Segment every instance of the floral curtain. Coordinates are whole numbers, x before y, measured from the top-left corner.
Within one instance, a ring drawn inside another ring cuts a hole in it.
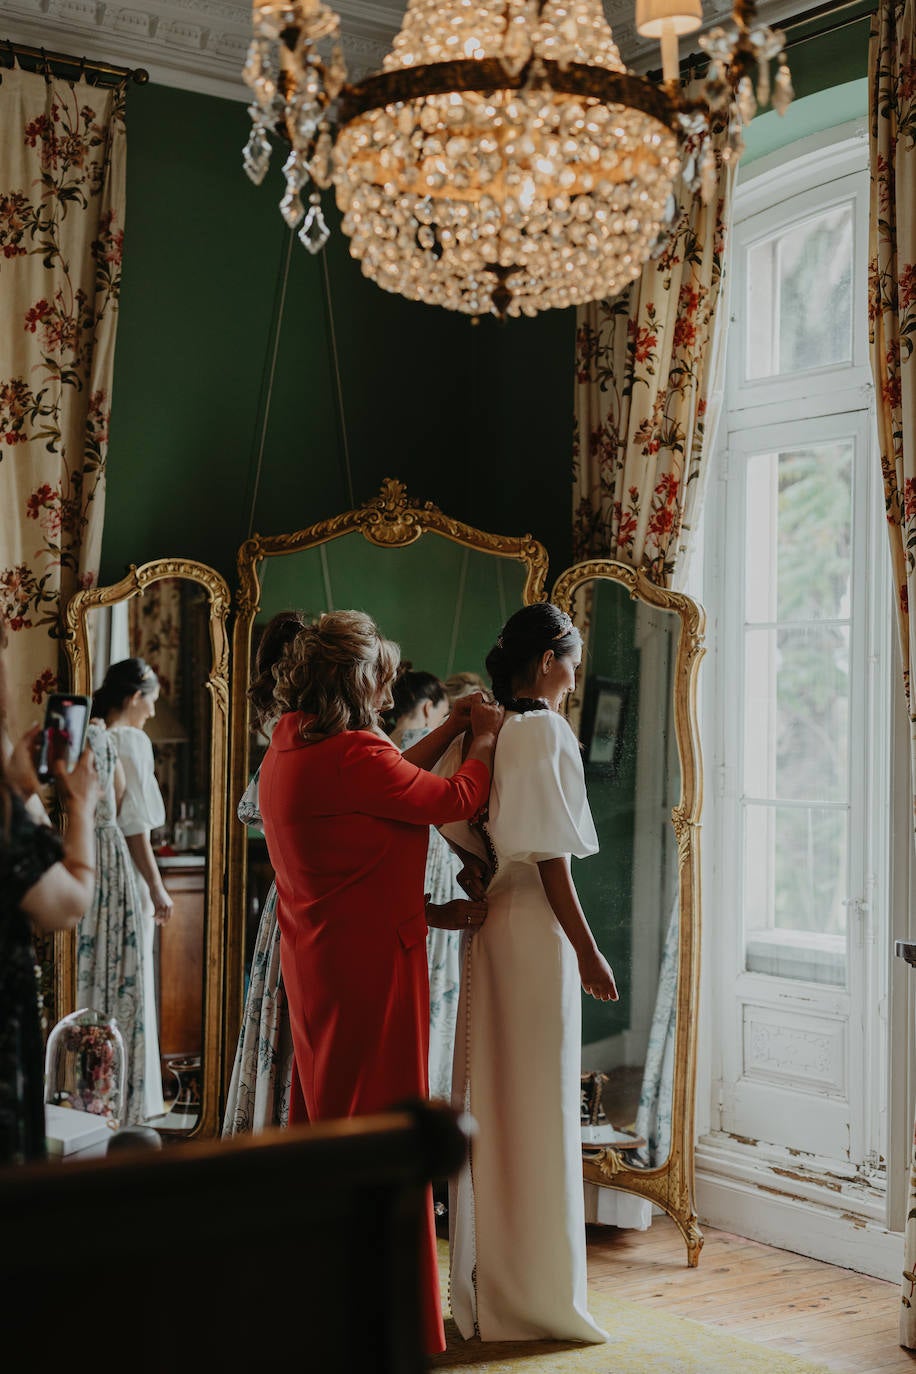
[[[162,697],[178,710],[182,695],[181,666],[182,606],[182,579],[174,577],[151,582],[145,589],[142,596],[135,598],[129,603],[130,649],[132,655],[144,658],[158,675]]]
[[[4,304],[0,329],[0,608],[12,632],[7,656],[13,728],[24,729],[59,680],[59,609],[76,588],[93,585],[98,572],[104,506],[105,474],[125,208],[124,88],[103,89],[11,68],[0,73],[0,290]]]
[[[908,605],[916,590],[916,342],[916,31],[916,0],[881,0],[873,21],[869,53],[871,186],[869,264],[869,307],[871,363],[876,395],[877,423],[902,659],[904,693],[910,719],[914,786],[916,782],[916,713],[912,693],[912,669],[916,659],[916,636]],[[916,1349],[916,1134],[915,1130],[907,1214],[899,1343]]]
[[[701,504],[709,448],[714,436],[722,378],[725,310],[717,313],[725,277],[726,236],[734,183],[734,162],[724,162],[725,128],[713,134],[718,173],[715,190],[708,205],[686,189],[681,190],[674,233],[660,257],[650,262],[627,292],[615,299],[589,304],[578,311],[573,516],[575,558],[608,557],[645,569],[660,585],[668,585],[678,563],[683,576],[685,555]]]
[[[708,203],[682,187],[674,230],[663,252],[621,297],[584,306],[578,312],[573,490],[574,558],[605,558],[642,568],[660,585],[684,582],[691,539],[698,520],[721,401],[724,366],[726,247],[734,187],[735,163],[723,157],[728,137],[723,126],[712,134],[717,170],[715,190]],[[679,922],[676,902],[668,924],[636,1125],[650,1140],[643,1162],[662,1163],[670,1146],[670,1099],[675,1023]],[[585,1205],[614,1225],[646,1228],[649,1215],[600,1214],[603,1200],[587,1198]]]

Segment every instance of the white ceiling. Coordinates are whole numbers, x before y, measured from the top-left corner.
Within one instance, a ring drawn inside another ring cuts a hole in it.
[[[244,101],[248,93],[240,78],[251,29],[251,0],[4,0],[0,38],[118,65],[147,68],[153,82]],[[405,0],[340,0],[333,6],[341,16],[344,50],[351,81],[378,68],[401,22]],[[605,0],[605,10],[624,60],[637,70],[660,66],[657,43],[639,38],[634,27],[634,0]],[[772,24],[805,7],[782,0],[763,0],[758,9]],[[720,22],[731,11],[727,0],[704,0],[705,26]]]

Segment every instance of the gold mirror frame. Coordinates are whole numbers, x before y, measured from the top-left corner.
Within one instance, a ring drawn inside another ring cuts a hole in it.
[[[220,1099],[223,1038],[222,1027],[223,955],[228,728],[229,724],[229,650],[226,623],[230,608],[230,591],[224,578],[209,566],[192,560],[162,559],[132,566],[119,583],[75,592],[65,607],[65,647],[71,678],[71,689],[76,693],[91,695],[91,661],[86,612],[135,598],[157,580],[185,578],[203,586],[208,596],[211,661],[207,682],[211,703],[210,728],[210,802],[207,826],[207,859],[204,938],[203,1039],[200,1121],[190,1131],[161,1131],[177,1139],[217,1135],[220,1122]],[[68,932],[54,936],[54,991],[56,1019],[76,1008],[76,936]]]
[[[523,604],[544,600],[548,563],[546,548],[529,534],[513,537],[488,533],[446,515],[431,501],[418,506],[409,499],[404,483],[386,477],[379,494],[358,507],[289,534],[266,537],[255,534],[238,551],[239,586],[232,649],[233,659],[230,775],[232,803],[237,804],[249,783],[249,708],[248,697],[252,632],[260,601],[261,586],[257,568],[264,559],[310,549],[357,530],[373,545],[394,549],[409,546],[425,534],[434,533],[470,549],[521,562],[527,572],[523,595]],[[227,1078],[233,1064],[244,1002],[243,983],[247,847],[244,826],[230,823],[228,842],[228,919],[225,958],[226,975],[224,1060]]]
[[[562,609],[572,614],[575,592],[588,581],[609,580],[626,587],[631,598],[678,614],[681,621],[674,676],[674,723],[681,774],[681,798],[670,814],[678,853],[679,909],[679,954],[670,1151],[664,1165],[640,1170],[629,1165],[624,1154],[606,1146],[582,1163],[585,1181],[637,1194],[662,1208],[676,1223],[686,1242],[689,1267],[696,1267],[703,1242],[694,1202],[694,1131],[701,922],[700,877],[700,821],[703,788],[702,761],[697,718],[697,685],[699,665],[704,654],[705,611],[691,596],[657,586],[642,571],[609,559],[580,562],[559,574],[550,599]]]

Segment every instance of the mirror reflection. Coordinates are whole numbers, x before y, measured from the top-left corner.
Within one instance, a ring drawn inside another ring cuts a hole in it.
[[[295,608],[309,621],[333,609],[358,609],[370,614],[385,635],[399,644],[402,658],[415,671],[433,675],[453,693],[485,677],[484,660],[502,623],[523,602],[526,571],[522,564],[459,545],[431,533],[412,544],[396,549],[378,547],[354,531],[324,545],[265,560],[261,570],[261,598],[252,636],[252,678],[256,672],[258,645],[265,626],[279,612]],[[272,880],[262,836],[249,833],[249,886],[246,931],[246,982],[250,971],[257,921]],[[263,729],[253,729],[250,736],[249,777],[254,777],[270,739]]]
[[[204,935],[208,861],[207,830],[211,746],[210,701],[206,686],[211,664],[208,596],[203,586],[176,576],[155,581],[131,599],[86,610],[94,694],[90,737],[103,788],[96,816],[99,875],[94,906],[78,927],[76,964],[77,1005],[115,1014],[125,1042],[127,1109],[123,1124],[145,1123],[166,1130],[191,1131],[199,1123],[204,994]]]
[[[266,559],[261,568],[261,597],[252,642],[253,664],[260,629],[279,611],[296,608],[309,619],[333,609],[357,609],[370,614],[385,635],[400,644],[402,657],[418,670],[435,673],[442,681],[461,671],[484,675],[484,659],[501,624],[523,601],[526,572],[521,563],[466,547],[431,533],[409,545],[393,549],[372,544],[356,530],[317,547]],[[251,763],[256,765],[267,741],[255,738]]]
[[[269,670],[278,614],[295,610],[308,622],[334,609],[363,610],[401,648],[402,672],[384,725],[400,748],[407,749],[438,723],[457,697],[486,684],[484,660],[503,621],[523,603],[527,571],[524,564],[468,547],[432,533],[399,548],[379,547],[356,530],[322,545],[265,559],[260,569],[260,607],[253,627],[250,683]],[[251,700],[248,770],[250,784],[238,815],[247,825],[247,886],[245,932],[245,1010],[227,1097],[223,1134],[259,1129],[288,1119],[290,1057],[280,974],[272,873],[257,811],[256,774],[267,746],[272,722],[258,717],[257,702]],[[449,1098],[460,966],[458,933],[432,929],[427,946],[430,980],[430,1093],[435,1097]],[[437,831],[431,828],[425,889],[437,905],[465,895],[456,882],[461,864]]]
[[[681,621],[676,611],[654,607],[630,596],[627,587],[610,580],[593,580],[577,587],[570,611],[584,638],[582,671],[566,712],[582,746],[589,801],[599,838],[601,852],[585,861],[572,860],[576,885],[599,946],[614,969],[620,993],[618,1004],[583,998],[582,1095],[583,1148],[612,1146],[633,1169],[664,1166],[670,1152],[678,948],[678,851],[670,814],[680,798],[681,778],[674,724],[675,669]],[[620,1201],[610,1190],[598,1189],[600,1206],[616,1208]]]

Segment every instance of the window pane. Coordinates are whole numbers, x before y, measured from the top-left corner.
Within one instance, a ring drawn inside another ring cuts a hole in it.
[[[749,804],[745,807],[744,848],[744,898],[747,968],[810,981],[837,983],[845,982],[848,811],[844,808],[758,806]]]
[[[852,362],[852,326],[853,206],[850,202],[798,221],[784,231],[747,249],[747,377],[752,380]]]
[[[847,801],[850,641],[847,625],[814,625],[787,629],[747,629],[745,637],[745,697],[744,794],[756,798],[807,801]]]
[[[752,455],[747,462],[746,514],[747,542],[746,565],[746,619],[751,622],[847,619],[850,613],[853,439],[841,439],[800,449]]]

